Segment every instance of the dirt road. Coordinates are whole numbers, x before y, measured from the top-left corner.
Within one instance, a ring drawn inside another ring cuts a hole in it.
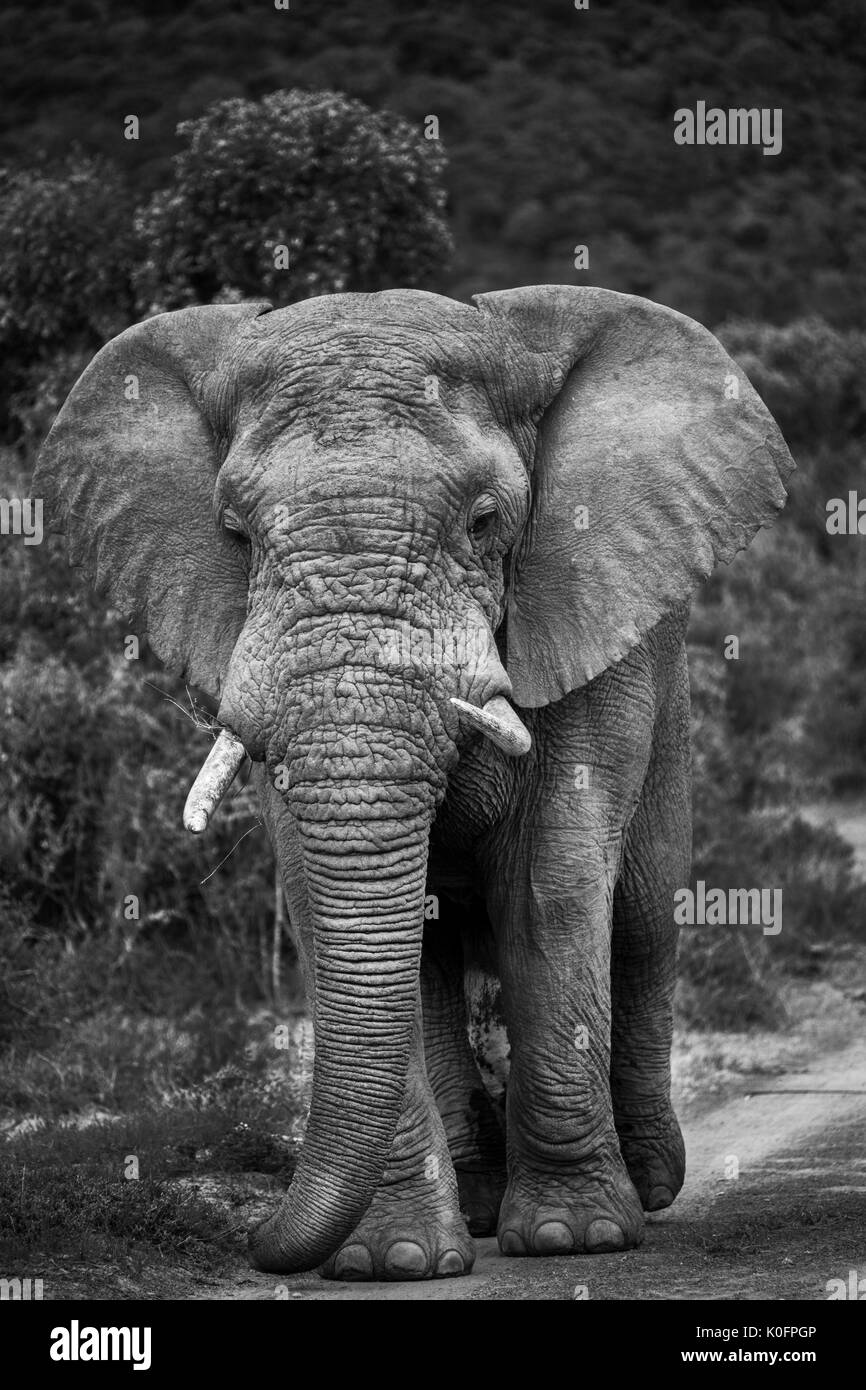
[[[260,1300],[280,1298],[315,1300],[544,1300],[549,1299],[656,1300],[826,1300],[829,1280],[848,1280],[856,1269],[866,1299],[866,1037],[802,1069],[767,1078],[714,1111],[684,1123],[689,1169],[684,1190],[671,1210],[649,1217],[645,1243],[639,1250],[616,1255],[531,1260],[502,1257],[493,1239],[478,1242],[478,1259],[471,1277],[420,1283],[334,1284],[311,1274],[280,1279],[248,1272],[198,1292],[198,1298]]]

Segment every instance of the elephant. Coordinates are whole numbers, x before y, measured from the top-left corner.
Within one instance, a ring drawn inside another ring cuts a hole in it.
[[[677,941],[673,897],[691,871],[689,696],[685,635],[692,593],[719,560],[729,562],[783,507],[792,460],[777,425],[741,370],[707,329],[663,305],[605,289],[546,284],[477,294],[469,304],[418,289],[332,294],[275,309],[265,302],[200,305],[159,314],[125,330],[99,352],[72,389],[41,450],[34,483],[76,566],[146,633],[158,659],[216,701],[218,735],[185,804],[186,830],[202,834],[241,765],[251,767],[295,926],[316,1042],[311,1107],[298,1168],[277,1209],[249,1235],[257,1268],[354,1280],[449,1277],[471,1272],[477,1236],[495,1234],[504,1255],[576,1255],[625,1250],[642,1242],[645,1215],[671,1204],[684,1181],[684,1146],[669,1092]],[[510,1070],[502,1109],[491,1099],[469,1041],[466,978],[507,1031]]]

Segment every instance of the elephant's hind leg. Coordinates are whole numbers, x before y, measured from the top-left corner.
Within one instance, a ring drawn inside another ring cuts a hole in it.
[[[482,1080],[469,1042],[464,983],[464,962],[459,919],[462,909],[448,902],[447,919],[427,926],[422,963],[422,988],[426,1069],[442,1119],[457,1178],[461,1210],[472,1235],[483,1236],[495,1234],[500,1203],[507,1179],[503,1128]]]

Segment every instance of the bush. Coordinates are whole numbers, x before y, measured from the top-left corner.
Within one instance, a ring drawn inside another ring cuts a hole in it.
[[[6,771],[6,797],[0,813],[0,856],[7,893],[30,900],[33,924],[79,937],[99,928],[106,962],[116,959],[115,992],[124,980],[128,1003],[148,990],[137,973],[150,949],[170,960],[184,954],[201,957],[195,977],[233,996],[242,984],[255,995],[266,990],[274,909],[274,860],[250,793],[238,786],[204,844],[184,833],[180,819],[183,802],[209,744],[169,699],[163,701],[133,664],[116,657],[82,670],[53,655],[21,653],[0,671],[0,763]]]
[[[277,91],[257,101],[235,99],[214,103],[199,119],[182,123],[177,130],[188,146],[176,157],[172,187],[158,191],[137,219],[137,230],[148,252],[134,279],[143,310],[266,295],[279,305],[320,294],[338,291],[371,291],[395,285],[412,286],[426,283],[441,269],[451,250],[440,183],[445,158],[437,142],[427,142],[400,117],[377,112],[336,92]]]
[[[833,634],[824,652],[818,677],[806,699],[803,722],[809,769],[815,777],[820,778],[832,795],[862,794],[866,786],[866,632],[863,621],[864,567],[859,553],[855,552],[854,561],[838,582],[821,595],[816,606],[816,629]],[[859,537],[840,538],[840,544],[858,545]]]
[[[785,1018],[779,987],[785,973],[812,973],[816,951],[843,940],[864,940],[852,848],[833,831],[809,825],[795,813],[802,792],[796,780],[796,760],[784,746],[784,735],[757,701],[746,724],[738,697],[737,662],[725,663],[717,654],[698,647],[691,652],[694,785],[694,844],[691,887],[700,879],[709,887],[782,890],[782,931],[776,936],[765,936],[758,925],[685,927],[680,956],[680,1017],[695,1027],[730,1028],[777,1025]],[[763,654],[759,646],[753,657],[759,669]]]
[[[778,326],[746,320],[728,321],[717,332],[728,352],[739,362],[774,415],[794,453],[803,446],[811,448],[830,442],[838,444],[860,435],[866,427],[866,331],[837,329],[816,315]]]
[[[21,366],[15,387],[8,398],[8,416],[14,438],[29,452],[34,453],[41,445],[76,381],[92,359],[94,346],[62,348],[50,353],[46,345],[46,355],[27,366]]]
[[[54,1258],[67,1254],[98,1262],[149,1256],[158,1260],[167,1251],[201,1267],[219,1265],[230,1246],[231,1225],[227,1214],[193,1190],[179,1189],[175,1184],[143,1177],[133,1181],[124,1180],[120,1162],[85,1167],[40,1165],[36,1170],[19,1169],[5,1158],[0,1167],[0,1256],[16,1263],[38,1254]]]
[[[71,155],[65,162],[43,169],[4,171],[0,177],[0,350],[4,403],[16,392],[25,393],[19,409],[40,383],[33,370],[60,352],[69,354],[83,348],[94,350],[128,323],[134,308],[129,272],[136,258],[132,220],[132,199],[117,169],[106,160]]]

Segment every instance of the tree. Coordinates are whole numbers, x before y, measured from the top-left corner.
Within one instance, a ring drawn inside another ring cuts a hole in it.
[[[214,300],[266,296],[281,305],[330,291],[370,291],[395,285],[414,286],[430,281],[450,256],[451,240],[444,214],[445,195],[440,183],[445,161],[441,147],[399,117],[367,108],[363,103],[333,92],[276,91],[258,101],[235,99],[213,103],[199,119],[181,123],[177,130],[188,146],[175,159],[173,185],[156,193],[136,221],[146,252],[135,278],[141,309],[165,309]]]
[[[134,310],[129,268],[134,262],[131,198],[116,167],[105,160],[74,155],[47,170],[0,171],[0,370],[3,376],[0,415],[6,417],[11,397],[19,397],[13,413],[20,418],[58,356],[75,360],[71,375],[61,373],[66,390],[73,382],[79,354],[88,355],[127,324]]]

